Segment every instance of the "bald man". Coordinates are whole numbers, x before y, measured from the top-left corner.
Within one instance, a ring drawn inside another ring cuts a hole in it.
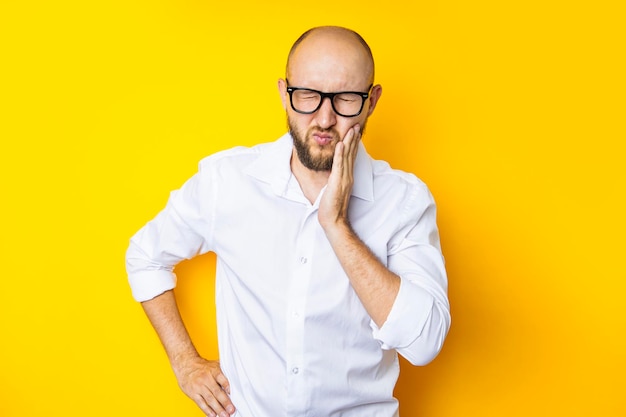
[[[275,141],[248,148],[238,147],[202,159],[198,173],[172,194],[165,208],[132,238],[127,254],[127,269],[133,295],[141,304],[162,342],[180,386],[207,416],[273,417],[278,416],[398,417],[398,402],[392,395],[399,373],[398,352],[414,365],[426,365],[439,353],[450,326],[447,281],[436,222],[435,204],[427,186],[411,174],[391,169],[387,163],[370,158],[359,139],[382,94],[382,87],[374,82],[374,60],[368,44],[355,32],[341,27],[318,27],[305,32],[294,44],[288,56],[285,79],[278,80],[278,89],[287,115],[289,132]],[[172,290],[176,283],[173,268],[179,261],[210,251],[217,253],[216,302],[220,362],[200,357],[182,322]]]

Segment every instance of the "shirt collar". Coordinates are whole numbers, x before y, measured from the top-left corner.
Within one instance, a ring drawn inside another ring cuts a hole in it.
[[[284,196],[291,176],[290,161],[293,149],[293,140],[290,134],[286,133],[276,141],[269,145],[267,149],[261,152],[259,157],[246,169],[246,173],[259,180],[270,184],[275,194],[280,196]],[[374,197],[373,192],[373,182],[372,161],[361,141],[357,154],[354,170],[354,182],[352,192],[352,196],[368,201],[373,201]]]

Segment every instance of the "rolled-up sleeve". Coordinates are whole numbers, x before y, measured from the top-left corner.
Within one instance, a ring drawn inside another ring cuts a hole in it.
[[[403,223],[390,244],[387,267],[401,278],[400,288],[395,301],[385,323],[380,328],[371,322],[374,337],[381,342],[383,349],[395,349],[413,365],[425,365],[434,359],[441,350],[451,322],[449,302],[447,295],[447,277],[436,222],[436,207],[431,195],[424,187],[419,187],[412,195],[401,216]]]
[[[165,208],[132,237],[126,253],[126,268],[133,297],[138,301],[147,301],[166,291],[174,288],[176,284],[175,266],[181,261],[206,252],[210,249],[208,238],[210,236],[211,216],[209,202],[211,198],[211,186],[206,174],[202,169],[186,182],[181,189],[172,192]]]

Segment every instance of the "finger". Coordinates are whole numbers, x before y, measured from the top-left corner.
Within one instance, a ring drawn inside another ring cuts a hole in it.
[[[234,414],[235,408],[231,401],[229,396],[230,392],[230,386],[228,380],[218,367],[214,375],[214,382],[206,386],[217,401],[219,406],[229,414]],[[222,412],[214,407],[213,408],[216,412],[220,413]]]
[[[354,127],[351,127],[346,133],[342,141],[346,146],[347,147],[349,147],[350,144],[353,139],[354,135]]]
[[[208,405],[209,411],[213,412],[215,416],[223,417],[227,417],[235,411],[234,407],[231,402],[229,398],[224,391],[219,388],[219,390],[211,391],[203,393],[203,398],[204,402]]]
[[[354,131],[352,127],[347,133],[344,142],[343,157],[347,159],[350,155],[353,144],[354,136]]]
[[[341,147],[341,152],[339,156],[342,160],[341,169],[342,167],[342,176],[345,176],[345,171],[347,167],[345,162],[348,157],[349,159],[350,148],[351,150],[351,145],[354,135],[354,131],[351,127],[346,133],[343,139],[340,143],[344,146]]]
[[[342,142],[338,142],[335,147],[333,161],[331,169],[331,172],[329,180],[329,185],[333,180],[333,179],[341,176],[343,168],[343,152],[346,145]]]
[[[219,403],[220,406],[230,414],[234,413],[235,409],[234,405],[232,403],[227,391],[221,387],[216,387],[212,392],[215,398]]]
[[[351,142],[353,143],[357,143],[360,137],[360,125],[358,124],[356,124],[350,128],[351,138]]]
[[[359,124],[358,124],[354,126],[354,152],[355,156],[358,149],[358,145],[360,141],[362,136],[361,133],[361,129]]]
[[[192,397],[193,400],[207,417],[217,417],[217,414],[201,394],[197,394],[197,396]]]
[[[227,417],[235,412],[235,408],[230,399],[229,394],[230,388],[228,380],[218,367],[213,368],[210,373],[205,375],[206,377],[203,382],[199,387],[199,394],[203,403],[198,402],[202,409],[208,416],[215,417]]]
[[[217,366],[213,367],[211,371],[211,374],[216,383],[228,394],[230,394],[230,385],[228,380],[224,374],[223,373],[220,366],[219,367],[219,363],[216,363]]]
[[[355,157],[358,149],[358,144],[361,138],[360,125],[356,124],[353,128],[353,137],[351,141],[351,154],[353,158]]]
[[[226,393],[230,395],[230,385],[228,379],[221,373],[219,373],[215,378],[217,382]]]
[[[351,178],[353,171],[353,167],[354,161],[356,157],[358,146],[359,137],[359,133],[360,129],[358,124],[350,129],[347,136],[346,149],[344,153],[345,162],[344,169],[345,173],[343,174]]]

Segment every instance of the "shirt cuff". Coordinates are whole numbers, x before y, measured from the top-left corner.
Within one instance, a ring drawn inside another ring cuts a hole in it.
[[[391,310],[383,326],[379,328],[373,321],[369,322],[373,332],[373,337],[381,343],[383,349],[387,350],[404,348],[412,344],[421,334],[430,315],[433,307],[434,299],[431,295],[414,283],[407,279],[401,277],[401,285]]]
[[[150,271],[139,271],[129,275],[128,278],[131,288],[133,297],[135,300],[140,302],[147,301],[169,290],[173,289],[176,285],[176,275],[172,272],[165,270],[152,270]]]

